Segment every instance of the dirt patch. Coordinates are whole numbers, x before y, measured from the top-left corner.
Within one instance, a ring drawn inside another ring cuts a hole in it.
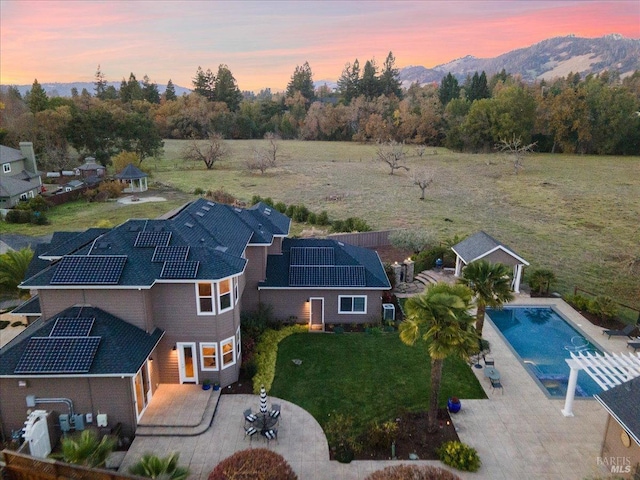
[[[413,254],[412,250],[400,249],[390,245],[386,246],[380,246],[370,249],[376,251],[380,257],[383,263],[392,263],[396,262],[401,263]]]

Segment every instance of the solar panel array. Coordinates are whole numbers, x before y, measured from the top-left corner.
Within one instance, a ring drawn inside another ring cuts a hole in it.
[[[168,246],[171,236],[171,232],[165,231],[143,231],[138,233],[134,246],[137,247],[147,247]]]
[[[289,269],[289,285],[295,287],[314,287],[318,286],[333,287],[362,287],[366,286],[366,275],[364,266],[358,265],[339,266],[325,265],[291,265]]]
[[[56,320],[49,337],[84,337],[88,336],[94,323],[95,319],[94,317],[58,317]]]
[[[18,374],[39,373],[87,373],[90,369],[99,345],[101,337],[32,337],[29,342],[16,367],[14,373]]]
[[[51,284],[117,284],[119,280],[127,260],[127,256],[105,256],[94,255],[90,256],[64,256],[57,265],[56,270],[51,279]]]
[[[167,261],[174,262],[186,261],[188,254],[189,250],[189,246],[157,246],[155,249],[154,254],[152,258],[152,262],[163,262]]]
[[[292,247],[290,250],[290,265],[335,265],[334,249],[333,247]]]
[[[196,279],[199,263],[198,261],[185,261],[183,262],[165,262],[159,278],[168,279]]]

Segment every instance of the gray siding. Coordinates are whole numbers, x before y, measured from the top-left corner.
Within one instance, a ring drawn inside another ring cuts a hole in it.
[[[482,258],[482,259],[492,263],[501,263],[506,265],[513,266],[521,263],[521,262],[501,249],[498,249],[490,254]]]
[[[253,311],[257,310],[259,299],[257,288],[259,282],[263,281],[265,278],[267,258],[267,247],[259,246],[248,246],[245,252],[248,261],[245,272],[245,288],[242,297],[242,309],[246,311]]]

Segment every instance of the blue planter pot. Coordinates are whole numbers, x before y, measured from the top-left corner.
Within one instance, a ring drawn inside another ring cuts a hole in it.
[[[211,384],[203,384],[202,387],[203,390],[207,390],[211,389]]]
[[[450,413],[456,413],[460,411],[461,407],[461,402],[458,401],[457,403],[452,402],[452,399],[448,399],[447,405]]]

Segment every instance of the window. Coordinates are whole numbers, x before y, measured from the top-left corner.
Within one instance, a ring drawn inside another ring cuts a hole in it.
[[[28,197],[30,198],[34,198],[34,193],[33,191],[29,191],[28,193]]]
[[[218,371],[217,348],[217,343],[200,343],[201,363],[201,367],[203,371]]]
[[[22,193],[24,194],[20,194],[19,198],[21,199],[19,200],[25,200],[25,202],[28,198],[27,193]]]
[[[10,173],[11,171],[11,167],[10,163],[4,163],[3,166],[3,172],[6,173]]]
[[[237,304],[239,299],[239,288],[238,283],[239,285],[238,277],[234,277],[234,281],[233,279],[234,285],[234,303]]]
[[[347,313],[362,314],[366,314],[366,296],[339,296],[339,313]]]
[[[235,337],[236,347],[236,357],[238,358],[240,357],[241,349],[241,334],[240,327],[238,327],[236,333]]]
[[[198,314],[214,314],[213,299],[213,285],[210,283],[199,283],[196,285],[197,293],[197,300]]]
[[[234,345],[234,336],[225,340],[220,343],[222,355],[222,369],[227,368],[235,364],[236,361]]]
[[[219,282],[218,285],[218,289],[219,293],[218,300],[219,314],[230,309],[234,306],[232,305],[231,292],[231,280],[227,279]]]

